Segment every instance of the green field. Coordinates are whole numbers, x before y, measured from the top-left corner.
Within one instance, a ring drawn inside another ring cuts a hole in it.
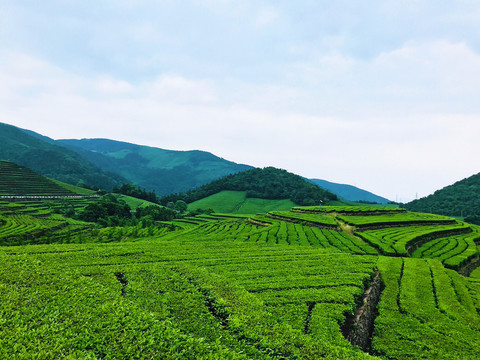
[[[171,359],[476,359],[480,356],[480,281],[478,263],[480,231],[478,227],[441,217],[376,207],[333,207],[326,209],[299,208],[294,212],[276,209],[250,212],[250,216],[227,214],[233,209],[225,207],[221,213],[187,216],[146,226],[103,227],[66,218],[54,212],[56,205],[51,202],[1,203],[0,208],[0,324],[0,358]],[[229,200],[249,201],[242,192],[225,192],[218,194]],[[210,204],[221,203],[221,199],[212,198]],[[363,225],[376,225],[373,230]]]
[[[140,199],[125,195],[121,194],[115,194],[116,197],[126,202],[132,210],[133,210],[140,207],[153,206],[157,205],[157,204],[150,202],[146,200]]]
[[[292,201],[287,199],[281,200],[273,200],[253,198],[247,198],[246,192],[234,191],[222,191],[220,192],[189,204],[188,209],[190,210],[203,209],[212,209],[216,212],[221,213],[244,214],[249,214],[264,213],[275,210],[289,210],[296,205]]]

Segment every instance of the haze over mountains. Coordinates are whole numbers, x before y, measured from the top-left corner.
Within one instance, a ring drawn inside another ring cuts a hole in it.
[[[45,176],[72,184],[83,184],[100,187],[109,190],[124,183],[132,183],[161,195],[184,192],[225,176],[252,169],[252,166],[231,162],[208,152],[195,150],[189,151],[174,151],[106,139],[71,139],[55,140],[41,134],[6,124],[0,123],[0,159],[11,161],[30,168]],[[352,201],[363,201],[385,203],[389,200],[350,185],[337,184],[313,178],[311,182],[338,195],[342,199]]]

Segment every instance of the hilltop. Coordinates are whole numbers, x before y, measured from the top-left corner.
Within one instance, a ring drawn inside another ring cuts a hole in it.
[[[434,194],[428,196],[405,204],[405,208],[411,211],[435,213],[450,216],[465,217],[466,220],[480,224],[480,173],[459,181],[434,192]]]
[[[227,176],[185,193],[169,195],[162,198],[160,202],[165,205],[171,201],[183,200],[187,203],[192,203],[224,191],[245,192],[246,198],[251,198],[275,200],[280,200],[287,199],[295,204],[302,205],[314,205],[327,202],[338,199],[336,195],[309,182],[299,176],[281,169],[270,167],[265,168],[256,168],[233,175]]]

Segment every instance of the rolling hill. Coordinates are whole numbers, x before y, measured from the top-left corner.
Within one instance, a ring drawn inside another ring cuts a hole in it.
[[[225,191],[242,192],[245,194],[241,196],[243,202],[249,199],[288,200],[293,204],[306,205],[316,205],[329,202],[338,199],[336,195],[309,182],[299,176],[281,169],[270,167],[264,168],[257,168],[224,177],[185,193],[168,195],[159,200],[164,205],[171,201],[183,200],[187,203],[193,203]],[[238,203],[239,197],[238,196],[222,197],[223,201],[229,201],[227,207],[234,208]],[[206,200],[202,200],[204,204],[211,203]],[[199,206],[197,202],[195,206]]]
[[[76,152],[98,166],[105,170],[117,173],[129,182],[161,195],[187,191],[227,175],[251,169],[248,165],[237,164],[216,156],[208,152],[195,150],[191,151],[177,151],[145,146],[106,139],[83,139],[81,140],[59,140],[55,142]]]

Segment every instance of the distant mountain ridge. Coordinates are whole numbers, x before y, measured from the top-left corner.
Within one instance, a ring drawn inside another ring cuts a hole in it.
[[[357,202],[361,201],[374,203],[385,204],[391,201],[389,199],[374,194],[365,190],[363,190],[351,185],[334,183],[325,180],[317,179],[310,179],[308,180],[319,186],[334,193],[343,200]]]
[[[208,152],[196,150],[186,151],[169,150],[106,139],[82,139],[80,140],[57,140],[56,143],[76,152],[106,171],[115,172],[132,183],[161,195],[180,192],[184,192],[208,183],[224,176],[251,169],[251,166],[239,164],[226,160]]]
[[[231,162],[208,152],[196,150],[186,151],[168,150],[107,139],[55,140],[30,130],[20,128],[0,122],[0,159],[11,161],[30,168],[42,175],[71,184],[78,185],[84,184],[109,190],[126,183],[132,183],[150,191],[154,190],[158,195],[185,192],[227,175],[249,170],[252,166]],[[349,185],[337,184],[323,180],[311,179],[313,183],[334,193],[344,200],[384,203],[389,200]]]

